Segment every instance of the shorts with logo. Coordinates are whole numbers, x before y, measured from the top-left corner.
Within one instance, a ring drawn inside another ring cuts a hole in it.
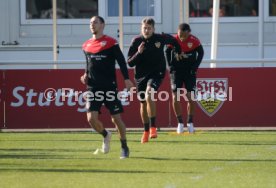
[[[181,70],[177,71],[171,71],[170,76],[171,88],[173,92],[174,92],[178,91],[176,90],[183,87],[183,83],[187,92],[190,92],[195,91],[196,87],[196,75],[194,72],[193,74],[191,70]]]
[[[111,115],[113,115],[118,114],[123,112],[123,108],[121,102],[118,97],[118,91],[116,90],[108,90],[110,91],[104,90],[97,90],[89,89],[87,92],[86,99],[87,99],[86,103],[86,107],[88,112],[97,111],[100,113],[100,110],[103,104],[105,105],[105,106],[109,111]]]
[[[157,91],[159,88],[165,76],[165,72],[163,71],[158,71],[153,73],[152,73],[142,78],[136,80],[137,85],[138,97],[139,101],[143,103],[144,101],[145,103],[145,92],[147,88],[147,86],[149,86],[155,90],[153,91]]]

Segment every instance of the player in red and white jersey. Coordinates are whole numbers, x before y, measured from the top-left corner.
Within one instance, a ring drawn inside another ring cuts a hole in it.
[[[204,51],[199,39],[191,34],[191,30],[189,25],[185,23],[181,23],[178,28],[177,34],[175,37],[181,47],[182,53],[182,59],[179,61],[177,61],[174,55],[174,50],[172,46],[168,46],[166,52],[166,56],[170,69],[170,73],[171,87],[173,95],[173,108],[178,121],[177,133],[184,133],[184,124],[182,116],[182,109],[179,95],[180,90],[184,83],[187,93],[186,95],[188,100],[187,109],[187,125],[189,133],[193,133],[194,131],[193,119],[195,107],[195,101],[192,100],[191,95],[192,92],[195,92],[196,86],[196,76],[197,70],[202,60],[204,55]]]
[[[93,128],[104,137],[104,139],[101,151],[104,153],[108,153],[110,147],[111,133],[105,129],[101,121],[99,121],[98,116],[103,103],[110,112],[112,121],[119,131],[122,149],[121,158],[129,157],[129,150],[126,139],[126,129],[120,115],[124,111],[121,102],[118,98],[117,92],[116,74],[115,63],[118,62],[122,74],[125,80],[125,85],[127,89],[130,89],[133,85],[129,78],[126,62],[121,50],[116,40],[108,36],[103,34],[105,23],[103,18],[99,16],[93,16],[90,21],[90,29],[92,33],[92,37],[83,44],[83,49],[86,59],[87,64],[85,73],[81,78],[82,83],[87,85],[88,92],[89,96],[87,98],[87,118],[90,125]]]

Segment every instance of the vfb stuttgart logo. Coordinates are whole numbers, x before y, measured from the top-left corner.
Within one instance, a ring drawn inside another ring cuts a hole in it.
[[[224,102],[227,98],[228,86],[228,79],[226,78],[198,78],[197,81],[196,85],[197,89],[196,92],[197,98],[197,102],[200,107],[208,116],[212,117],[222,106]]]

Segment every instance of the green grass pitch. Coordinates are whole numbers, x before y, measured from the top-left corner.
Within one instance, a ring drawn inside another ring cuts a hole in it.
[[[58,133],[0,133],[0,188],[33,188],[46,187],[54,188],[61,187],[70,188],[83,187],[92,188],[117,187],[124,188],[131,187],[152,188],[156,187],[161,188],[194,187],[211,188],[220,187],[224,188],[231,187],[251,187],[258,187],[271,188],[276,187],[276,131],[212,131],[198,132],[193,135],[177,135],[172,132],[165,132],[161,131],[158,138],[144,144],[140,143],[141,132],[127,132],[128,142],[131,153],[128,159],[120,160],[120,145],[117,133],[113,132],[110,154],[93,155],[93,152],[102,145],[102,137],[94,132]]]

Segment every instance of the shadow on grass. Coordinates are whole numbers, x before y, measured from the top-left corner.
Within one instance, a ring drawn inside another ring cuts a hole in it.
[[[161,161],[187,161],[204,162],[276,162],[276,160],[270,159],[238,159],[198,159],[180,158],[174,158],[150,157],[133,157],[131,158],[138,159],[152,160]]]
[[[255,140],[249,141],[243,142],[245,141],[212,141],[208,140],[204,141],[204,140],[199,141],[181,140],[159,140],[157,139],[153,141],[157,143],[187,143],[207,145],[276,145],[276,142],[270,142],[272,141],[266,142],[259,142]],[[8,142],[35,142],[33,141],[42,142],[54,142],[52,141],[65,142],[101,142],[101,140],[8,140]],[[138,139],[128,139],[128,143],[139,143],[142,142]],[[0,150],[1,152],[1,148]]]
[[[238,135],[238,134],[242,136],[243,135],[247,135],[247,136],[252,135],[256,135],[263,136],[261,135],[269,136],[267,135],[271,136],[276,135],[276,134],[275,130],[269,130],[271,131],[263,130],[256,130],[258,131],[252,130],[245,130],[227,131],[215,130],[217,131],[213,130],[215,131],[202,131],[203,134],[211,134],[224,135],[222,134],[228,135],[232,134],[237,135]]]
[[[194,173],[196,172],[165,172],[159,171],[141,170],[120,170],[102,169],[29,169],[31,168],[25,169],[14,169],[4,168],[0,168],[1,171],[11,171],[34,172],[43,172],[62,173],[118,173],[133,174],[150,173],[148,174],[154,173],[152,174],[156,173],[160,174],[161,173],[165,174],[174,173],[181,173],[181,174],[185,173],[189,174]]]
[[[31,148],[8,148],[10,149],[3,148],[5,149],[0,149],[0,153],[1,151],[6,152],[47,152],[45,153],[52,152],[92,152],[93,149],[43,149],[39,148],[35,149]]]
[[[32,155],[24,154],[10,154],[0,155],[0,159],[47,159],[60,160],[64,159],[77,160],[89,160],[93,159],[102,160],[100,159],[107,160],[103,158],[93,158],[93,157],[91,152],[91,157],[80,157],[76,155],[75,156],[69,155],[58,155],[40,154],[30,154]]]
[[[85,142],[98,141],[102,141],[98,139],[80,139],[82,140],[74,139],[69,140],[63,139],[53,139],[49,140],[37,139],[22,139],[18,140],[18,139],[16,140],[11,139],[7,140],[2,140],[0,141],[13,142],[51,142],[55,141],[60,142]]]
[[[209,145],[247,145],[257,145],[255,146],[262,145],[276,145],[276,142],[260,142],[253,140],[255,141],[245,141],[247,142],[241,141],[191,141],[187,140],[177,141],[172,140],[164,141],[157,140],[156,142],[163,143],[181,143],[192,144]]]

